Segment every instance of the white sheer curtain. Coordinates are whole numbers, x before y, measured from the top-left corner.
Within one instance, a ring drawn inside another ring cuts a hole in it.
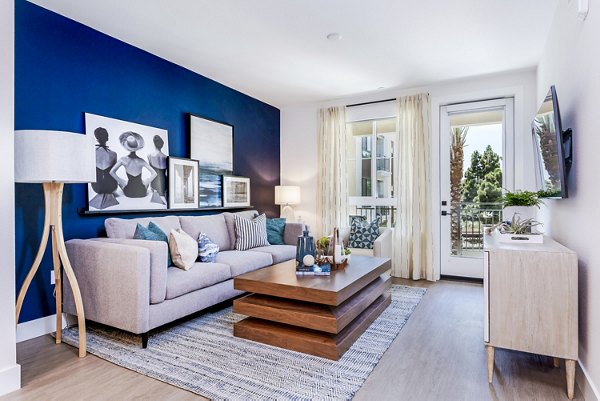
[[[433,263],[433,242],[431,212],[431,148],[430,101],[428,93],[398,98],[399,111],[398,118],[399,142],[396,183],[398,198],[398,203],[394,243],[394,252],[393,275],[416,280],[425,278],[432,281],[436,279]]]
[[[345,107],[331,107],[319,110],[318,167],[317,232],[321,235],[331,234],[334,227],[346,226],[348,197],[347,192],[346,157],[346,130]]]

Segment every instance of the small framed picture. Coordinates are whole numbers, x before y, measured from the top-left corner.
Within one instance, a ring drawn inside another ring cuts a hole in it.
[[[173,157],[169,157],[169,209],[175,209],[186,208],[193,209],[198,208],[198,202],[199,198],[198,191],[198,176],[199,164],[197,160]]]
[[[243,207],[250,206],[250,179],[245,177],[223,176],[223,207]]]

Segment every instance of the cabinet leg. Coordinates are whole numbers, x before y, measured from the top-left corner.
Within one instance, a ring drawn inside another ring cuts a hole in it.
[[[488,378],[488,382],[492,384],[494,365],[494,347],[488,345],[487,348],[487,358]]]
[[[569,399],[573,399],[574,395],[575,373],[575,365],[576,361],[574,360],[566,360],[565,363],[566,370],[567,390],[567,395]]]
[[[553,360],[553,365],[555,368],[559,368],[560,364],[560,359],[556,357],[554,357]]]

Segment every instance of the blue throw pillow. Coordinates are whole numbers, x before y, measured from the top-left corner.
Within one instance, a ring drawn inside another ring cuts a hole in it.
[[[207,263],[215,262],[219,251],[219,246],[213,242],[211,240],[206,234],[201,232],[198,238],[198,253],[200,260],[200,262]]]
[[[267,235],[267,240],[270,245],[285,245],[284,238],[284,232],[285,228],[286,220],[285,218],[275,218],[271,219],[267,219],[266,223]]]
[[[168,255],[167,266],[171,266],[172,264],[171,256],[168,244],[168,237],[160,227],[154,223],[150,222],[147,228],[138,223],[133,237],[135,239],[149,240],[156,241],[162,241],[167,243]]]
[[[381,217],[379,215],[376,219],[369,223],[369,222],[358,219],[352,219],[349,243],[349,247],[352,248],[373,249],[374,242],[379,236],[379,226]]]

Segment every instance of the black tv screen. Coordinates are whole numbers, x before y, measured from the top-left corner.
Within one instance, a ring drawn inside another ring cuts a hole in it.
[[[552,85],[549,91],[538,111],[532,123],[532,132],[534,147],[534,166],[536,179],[537,189],[543,192],[543,197],[550,198],[566,198],[568,195],[566,179],[567,168],[565,160],[565,144],[563,134],[557,97],[555,87]]]

